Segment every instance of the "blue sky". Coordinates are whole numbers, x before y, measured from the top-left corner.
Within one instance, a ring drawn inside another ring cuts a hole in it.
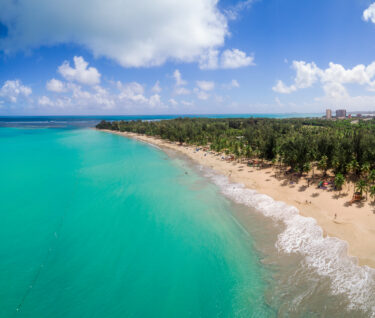
[[[0,0],[0,115],[101,114],[152,114],[225,113],[322,112],[327,108],[345,107],[349,110],[375,110],[375,5],[372,0],[245,0],[241,1],[187,0],[140,0],[136,2],[129,0],[80,0],[53,1],[39,0]]]

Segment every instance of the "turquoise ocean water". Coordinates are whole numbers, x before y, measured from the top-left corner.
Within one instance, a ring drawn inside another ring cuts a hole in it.
[[[82,117],[79,124],[59,119],[58,125],[66,128],[49,128],[51,119],[34,120],[32,124],[12,123],[19,128],[0,128],[0,317],[56,318],[87,317],[343,317],[375,317],[375,270],[359,265],[346,255],[346,243],[335,238],[325,237],[313,219],[300,216],[295,208],[229,182],[227,178],[198,167],[173,153],[167,153],[150,145],[115,135],[86,128],[71,128],[88,124]]]
[[[208,183],[179,159],[170,160],[162,151],[138,142],[121,137],[88,129],[29,129],[1,128],[0,183],[1,202],[0,243],[0,317],[251,317],[273,317],[275,311],[263,300],[269,274],[261,264],[250,234],[233,218],[231,203],[219,194],[216,187]]]

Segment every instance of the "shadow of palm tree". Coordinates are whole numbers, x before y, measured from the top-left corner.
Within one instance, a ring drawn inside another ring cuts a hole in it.
[[[355,203],[355,204],[357,208],[361,208],[365,205],[363,201],[362,201]]]
[[[300,192],[304,192],[307,188],[307,186],[305,185],[301,186],[300,186],[298,190]]]
[[[337,193],[331,197],[334,199],[338,199],[343,197],[347,197],[348,195],[348,193],[340,192],[342,193]]]
[[[311,197],[315,198],[319,196],[320,194],[316,192],[312,194]]]

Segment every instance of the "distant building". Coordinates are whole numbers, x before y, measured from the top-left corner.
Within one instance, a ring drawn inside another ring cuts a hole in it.
[[[340,110],[336,110],[336,118],[346,118],[346,110],[344,109],[338,109]]]
[[[332,119],[332,113],[331,109],[326,109],[326,119]]]

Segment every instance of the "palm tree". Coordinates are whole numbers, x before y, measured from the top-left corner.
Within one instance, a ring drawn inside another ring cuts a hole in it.
[[[369,189],[370,195],[373,199],[374,203],[375,201],[375,185],[372,185],[372,187],[371,185]]]
[[[303,167],[302,172],[304,172],[308,173],[311,169],[311,164],[309,162],[305,162],[307,163],[304,163]]]
[[[342,187],[345,182],[345,177],[340,173],[339,173],[335,176],[334,183],[334,184],[337,190],[339,190],[339,196],[341,193]]]
[[[375,181],[375,170],[371,170],[368,176],[368,178],[369,182],[373,184]]]
[[[362,179],[357,182],[355,187],[355,191],[360,193],[361,197],[362,196],[364,191],[366,192],[366,201],[367,199],[367,181],[363,179]]]
[[[360,166],[357,160],[355,159],[354,158],[351,162],[352,172],[356,174],[358,173]]]
[[[323,171],[325,177],[326,175],[326,173],[328,165],[328,157],[325,155],[324,154],[321,158],[321,159],[318,163],[318,168]]]
[[[365,177],[369,174],[370,170],[370,164],[367,162],[363,164],[361,168],[361,172],[364,177]]]
[[[339,170],[340,164],[339,160],[335,157],[336,158],[333,158],[332,162],[332,166],[336,174]]]

